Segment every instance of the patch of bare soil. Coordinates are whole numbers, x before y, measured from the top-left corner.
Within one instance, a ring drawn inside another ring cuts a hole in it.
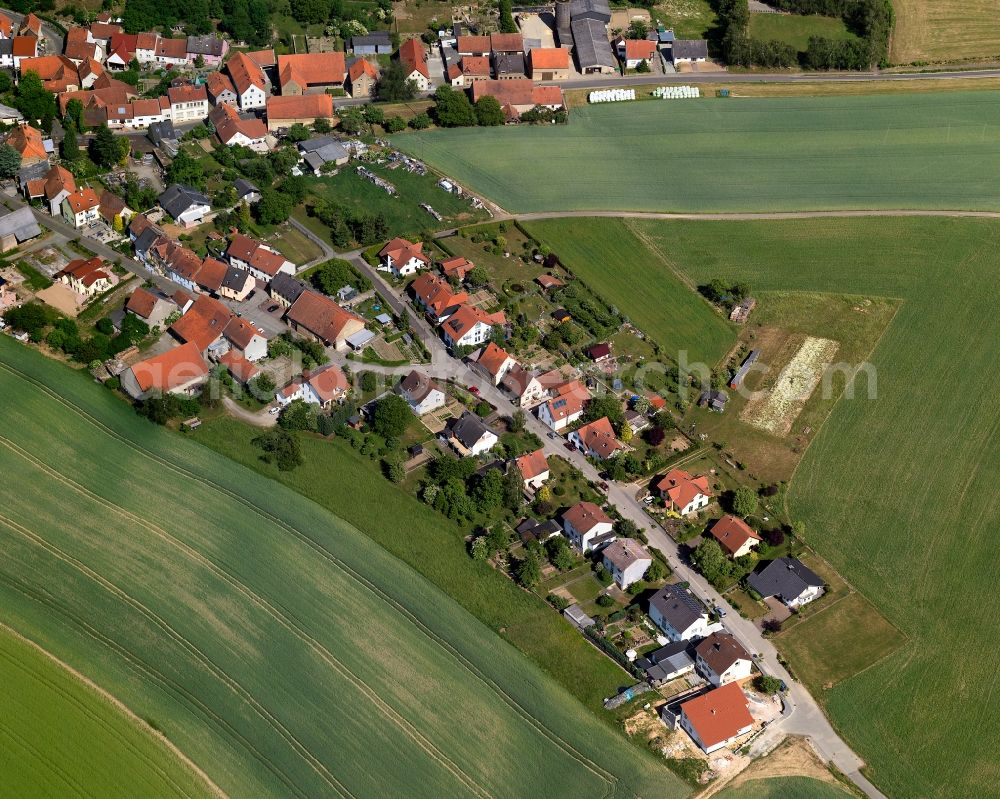
[[[841,783],[834,777],[816,753],[803,737],[789,735],[773,752],[766,757],[753,761],[750,765],[731,780],[724,784],[715,783],[706,791],[698,795],[697,799],[706,799],[725,787],[736,787],[748,781],[769,778],[799,776],[811,778],[841,787]]]

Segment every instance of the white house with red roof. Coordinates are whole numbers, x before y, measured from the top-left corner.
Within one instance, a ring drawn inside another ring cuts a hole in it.
[[[489,342],[484,348],[470,356],[469,361],[473,369],[483,375],[495,385],[499,385],[505,376],[518,362],[505,350],[493,342]]]
[[[92,297],[108,290],[118,283],[118,279],[102,258],[96,256],[90,259],[76,259],[70,262],[60,271],[54,275],[54,279],[67,285],[75,292],[85,297]]]
[[[464,303],[470,298],[465,291],[454,292],[447,280],[438,275],[428,272],[420,275],[410,284],[409,289],[413,294],[416,305],[425,311],[429,318],[437,324],[442,323]]]
[[[65,219],[77,229],[81,228],[99,219],[100,200],[95,190],[89,187],[83,187],[64,197],[62,203],[62,212]]]
[[[747,698],[738,684],[733,682],[688,701],[680,706],[679,724],[705,753],[709,754],[726,746],[752,730],[754,721],[749,711]]]
[[[408,404],[416,415],[420,416],[444,406],[447,400],[445,394],[434,380],[428,376],[416,370],[412,370],[396,387],[396,391]]]
[[[414,243],[398,237],[388,242],[379,253],[379,270],[391,272],[396,279],[416,273],[419,269],[429,267],[432,261],[423,252],[423,242]]]
[[[737,558],[749,554],[760,542],[760,536],[741,519],[731,514],[727,514],[715,522],[711,529],[711,534],[720,545],[723,550],[733,558]]]
[[[619,454],[626,446],[618,440],[609,419],[605,416],[580,427],[569,434],[568,439],[575,447],[587,457],[602,461],[607,460]]]
[[[209,370],[196,344],[186,343],[173,348],[162,354],[134,364],[120,375],[122,389],[134,399],[142,399],[155,394],[171,393],[192,395],[207,379]]]
[[[337,365],[331,364],[316,371],[306,371],[300,376],[295,378],[276,392],[275,398],[281,406],[286,406],[296,399],[328,409],[335,402],[341,402],[347,396],[348,384],[345,375]]]
[[[586,403],[590,398],[590,393],[580,381],[572,380],[557,386],[553,391],[553,396],[548,400],[540,405],[538,409],[538,419],[551,429],[557,432],[561,431],[581,418]]]
[[[704,475],[694,476],[681,469],[672,469],[657,483],[656,487],[666,504],[668,510],[672,510],[682,516],[691,514],[707,506],[713,496],[708,477]]]
[[[516,458],[515,463],[522,477],[525,488],[536,490],[542,486],[548,479],[550,475],[550,470],[543,448]]]
[[[572,544],[585,554],[592,549],[614,540],[613,527],[613,521],[601,508],[592,502],[582,501],[573,506],[563,514],[563,529]]]
[[[477,346],[483,344],[491,338],[494,326],[506,324],[506,318],[502,311],[493,314],[489,314],[474,306],[463,304],[441,325],[442,335],[444,340],[449,349],[462,346]]]
[[[226,255],[231,265],[237,268],[249,271],[252,276],[264,282],[268,282],[279,273],[295,275],[295,265],[278,252],[268,246],[245,235],[237,233],[233,237],[226,251]]]

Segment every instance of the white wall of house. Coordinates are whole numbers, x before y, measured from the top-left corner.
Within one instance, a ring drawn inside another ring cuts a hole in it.
[[[581,418],[583,414],[583,410],[559,419],[554,418],[549,409],[547,402],[539,406],[538,418],[551,429],[557,432],[562,430]]]
[[[651,558],[641,558],[631,563],[623,569],[620,569],[607,558],[604,558],[604,566],[612,575],[615,581],[623,590],[632,584],[641,580],[646,571],[652,563]]]
[[[719,687],[727,683],[748,678],[752,672],[753,664],[749,659],[740,658],[721,674],[717,674],[705,660],[699,655],[696,659],[696,667],[699,673],[715,686]]]
[[[683,630],[677,630],[661,615],[657,607],[651,604],[649,616],[652,620],[664,633],[672,641],[689,640],[693,638],[700,638],[705,637],[713,631],[713,626],[709,623],[707,614],[704,614],[687,628]]]
[[[438,389],[432,389],[419,403],[415,403],[407,397],[407,401],[414,413],[419,416],[423,415],[446,405],[446,398],[444,393]]]
[[[739,731],[736,735],[729,739],[715,744],[710,747],[706,748],[697,733],[694,727],[686,716],[682,710],[680,718],[680,725],[691,737],[699,747],[707,754],[711,753],[725,747],[734,740],[744,734],[748,733],[752,728],[752,724]]]
[[[611,523],[603,522],[599,522],[585,532],[578,531],[570,522],[564,520],[563,525],[565,531],[572,544],[585,554],[592,549],[591,542],[597,537],[612,532],[613,526]]]
[[[822,596],[825,591],[824,587],[820,586],[813,586],[808,588],[797,597],[786,603],[789,607],[795,608],[800,607]]]
[[[530,488],[536,490],[540,488],[550,477],[550,471],[547,470],[529,479],[524,480],[525,488]]]
[[[490,338],[492,331],[492,326],[478,321],[474,326],[459,338],[455,341],[445,330],[444,335],[446,343],[449,347],[462,346],[474,346],[485,343]]]
[[[266,94],[261,88],[251,85],[239,98],[239,105],[242,110],[245,110],[265,107],[266,103]]]

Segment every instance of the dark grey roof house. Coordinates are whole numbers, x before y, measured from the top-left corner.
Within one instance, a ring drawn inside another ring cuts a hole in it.
[[[260,200],[261,196],[259,188],[249,181],[240,177],[234,183],[237,199],[241,201],[245,201],[249,204],[253,204]]]
[[[571,27],[574,44],[574,52],[580,71],[584,74],[595,73],[609,73],[617,71],[618,61],[609,42],[605,23],[589,16],[572,20]]]
[[[609,24],[611,20],[611,15],[610,6],[608,0],[571,0],[570,7],[570,17],[574,22],[578,19],[591,19],[605,24]]]
[[[700,395],[697,404],[702,407],[708,407],[712,410],[720,413],[724,411],[729,398],[725,392],[720,390],[705,390]]]
[[[526,75],[526,68],[525,59],[523,53],[495,53],[493,56],[493,67],[495,75],[497,79],[505,79],[524,78]]]
[[[686,641],[676,641],[664,646],[635,661],[635,665],[646,673],[647,679],[654,684],[666,682],[693,671],[695,667],[695,662],[689,650],[690,643]]]
[[[776,596],[790,608],[797,608],[821,596],[825,590],[824,580],[795,558],[783,557],[774,560],[759,568],[756,572],[749,575],[747,579],[748,585],[765,598]]]
[[[166,189],[158,198],[159,205],[176,220],[181,220],[184,214],[190,209],[200,206],[210,206],[210,199],[205,195],[190,187],[179,184],[174,184]]]
[[[695,40],[687,40],[677,39],[672,43],[671,54],[672,63],[699,61],[705,61],[708,57],[707,41],[703,39]]]
[[[271,280],[270,285],[270,294],[272,298],[280,300],[289,306],[294,303],[303,292],[308,288],[306,284],[292,276],[282,272],[278,272]]]
[[[197,55],[212,56],[220,59],[225,53],[225,44],[223,40],[217,37],[210,35],[202,36],[188,36],[186,45],[187,53]]]
[[[388,31],[373,31],[368,34],[363,36],[353,36],[350,41],[350,47],[353,52],[358,55],[391,54],[393,49],[390,35]]]
[[[139,259],[145,262],[148,251],[162,234],[160,230],[154,226],[150,225],[142,230],[133,243],[133,248],[136,255]]]
[[[709,634],[708,615],[706,609],[688,590],[679,584],[669,584],[657,591],[650,600],[650,617],[659,628],[673,641],[685,640]]]
[[[158,122],[152,123],[147,130],[147,136],[154,145],[163,149],[166,153],[172,157],[177,154],[179,147],[179,141],[171,119]]]
[[[466,411],[457,419],[452,419],[446,428],[449,438],[460,445],[459,450],[463,455],[477,455],[490,449],[498,440],[496,435],[476,414]]]
[[[41,230],[30,207],[25,206],[0,216],[0,242],[4,251],[11,248],[9,245],[18,244],[40,235]]]

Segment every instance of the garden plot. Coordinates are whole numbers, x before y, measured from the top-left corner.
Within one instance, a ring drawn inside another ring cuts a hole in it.
[[[800,348],[780,373],[774,386],[765,396],[753,399],[748,403],[741,417],[745,421],[755,427],[779,436],[787,435],[793,423],[819,383],[825,370],[838,350],[839,344],[833,340],[807,336]]]

